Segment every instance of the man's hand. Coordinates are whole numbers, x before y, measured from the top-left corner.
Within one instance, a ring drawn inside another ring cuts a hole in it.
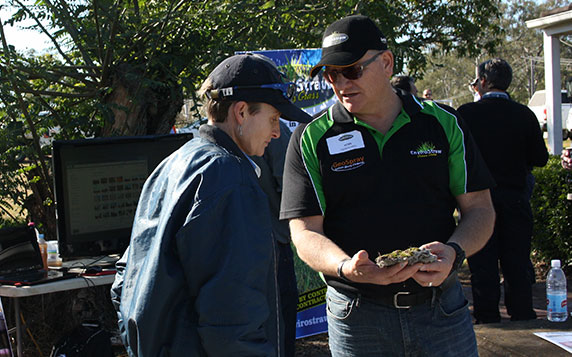
[[[417,272],[413,275],[413,279],[419,284],[424,287],[435,286],[441,285],[450,273],[456,257],[456,253],[453,248],[440,242],[432,242],[419,247],[428,249],[438,257],[437,261],[432,263],[422,265]]]
[[[370,259],[368,254],[364,249],[355,254],[352,258],[343,265],[343,273],[346,278],[354,282],[376,284],[381,285],[385,285],[402,282],[414,276],[422,266],[422,264],[416,264],[408,267],[406,262],[401,263],[390,267],[381,268]]]

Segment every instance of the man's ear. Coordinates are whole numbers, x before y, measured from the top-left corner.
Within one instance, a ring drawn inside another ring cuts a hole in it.
[[[393,54],[390,50],[386,50],[385,52],[380,55],[383,68],[384,72],[391,78],[393,74],[394,64],[394,58]]]
[[[242,125],[246,117],[246,116],[248,109],[248,104],[244,101],[238,101],[231,106],[231,111],[236,120],[238,125]]]
[[[492,86],[490,82],[488,81],[484,78],[484,77],[480,79],[481,83],[481,86],[484,90],[489,91],[492,89]]]

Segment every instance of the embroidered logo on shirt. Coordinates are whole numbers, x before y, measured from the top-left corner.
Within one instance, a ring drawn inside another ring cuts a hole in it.
[[[424,142],[415,150],[410,150],[410,155],[415,156],[418,158],[434,157],[438,155],[442,154],[442,150],[436,149],[435,145],[433,143],[429,142]]]
[[[337,172],[348,171],[356,169],[364,165],[365,163],[364,156],[359,156],[361,157],[354,158],[332,163],[331,167],[332,171]]]

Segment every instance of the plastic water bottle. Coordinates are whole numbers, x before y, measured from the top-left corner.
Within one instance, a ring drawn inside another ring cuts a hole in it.
[[[44,234],[39,233],[37,238],[40,251],[43,263],[44,270],[48,271],[47,256],[47,252],[48,246],[47,242],[44,238]]]
[[[558,322],[564,322],[567,318],[567,295],[566,278],[564,273],[561,268],[560,260],[556,259],[551,261],[551,268],[548,274],[546,281],[547,311],[547,317],[549,321]]]
[[[52,266],[57,267],[61,267],[62,265],[62,259],[59,257],[58,242],[57,240],[49,240],[51,241],[47,241],[47,263],[50,268]]]

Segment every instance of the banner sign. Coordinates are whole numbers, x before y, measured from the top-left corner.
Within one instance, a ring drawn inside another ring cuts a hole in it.
[[[301,338],[325,332],[327,331],[327,321],[325,304],[326,298],[326,292],[327,288],[325,286],[300,294],[299,297],[299,301],[297,311],[296,338]]]

